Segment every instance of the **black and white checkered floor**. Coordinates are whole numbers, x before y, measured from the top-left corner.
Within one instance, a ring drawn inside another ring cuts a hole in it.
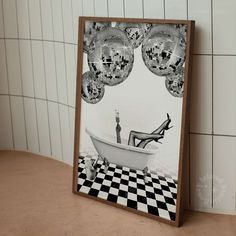
[[[134,170],[127,167],[123,167],[110,163],[108,170],[105,175],[104,170],[105,166],[103,165],[102,161],[98,161],[97,175],[93,181],[86,179],[86,174],[85,165],[83,157],[79,157],[78,180],[78,191],[93,196],[131,208],[147,213],[151,214],[170,220],[175,221],[176,213],[177,182],[169,176],[161,176],[156,173],[152,173],[148,174],[148,183],[144,182],[142,170]]]

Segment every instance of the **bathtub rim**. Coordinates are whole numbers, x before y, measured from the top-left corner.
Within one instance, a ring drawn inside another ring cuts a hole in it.
[[[129,145],[116,143],[110,141],[100,137],[92,132],[87,128],[85,130],[88,135],[93,138],[101,142],[120,149],[125,149],[125,150],[134,152],[141,153],[148,155],[152,155],[156,154],[159,149],[156,147],[152,149],[147,149],[149,148],[143,149],[138,147],[134,147]],[[104,135],[106,135],[105,133]]]

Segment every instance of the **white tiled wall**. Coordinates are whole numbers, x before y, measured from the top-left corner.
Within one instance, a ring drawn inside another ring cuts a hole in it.
[[[23,97],[19,96],[12,96],[11,99],[10,104],[12,112],[12,121],[13,135],[15,147],[18,150],[26,150],[28,145],[27,144],[26,126],[25,117],[25,112],[24,108]]]
[[[62,0],[62,8],[63,26],[63,31],[64,35],[63,40],[65,42],[69,42],[73,43],[74,41],[74,34],[73,29],[74,31],[73,22],[72,4],[72,1],[70,0],[71,1],[66,0]]]
[[[109,0],[108,3],[108,12],[110,17],[124,17],[124,1],[122,0]]]
[[[9,93],[12,94],[18,95],[22,95],[22,90],[21,75],[20,62],[19,49],[19,45],[17,40],[9,39],[10,40],[5,40],[6,52],[7,73],[8,77],[9,89]]]
[[[191,101],[191,107],[190,105],[191,115],[190,128],[191,132],[199,133],[203,133],[212,134],[212,56],[206,55],[193,55],[193,71]]]
[[[28,0],[16,0],[17,15],[18,29],[19,34],[19,38],[29,38],[30,36],[29,19],[29,13],[27,5]]]
[[[128,1],[130,0],[125,0],[124,3],[124,15],[125,17],[136,18],[143,18],[143,9],[142,0],[136,0]]]
[[[189,197],[187,203],[191,208],[209,211],[228,212],[235,213],[236,194],[236,165],[235,161],[236,153],[236,89],[236,43],[236,0],[231,0],[114,0],[0,0],[0,113],[0,149],[12,149],[27,150],[49,156],[72,165],[73,153],[76,60],[78,28],[78,15],[119,17],[192,19],[196,21],[192,91],[191,102],[190,149],[190,159],[189,164],[190,170],[189,191]]]
[[[214,121],[213,125],[214,129],[214,133],[219,134],[223,134],[232,135],[236,136],[236,111],[235,107],[236,95],[235,89],[236,83],[236,56],[215,56],[213,61],[214,65],[214,71],[213,69],[214,77],[213,91],[214,97],[214,105],[213,109],[214,113]]]
[[[52,11],[52,6],[51,1],[45,0],[41,0],[41,17],[42,29],[43,39],[48,40],[53,40],[53,28]]]
[[[187,19],[187,1],[185,0],[165,0],[165,18],[168,19]]]
[[[74,39],[74,43],[77,44],[78,38],[78,16],[82,16],[83,14],[82,0],[72,0],[72,7],[73,21],[73,25]]]
[[[35,99],[27,97],[24,97],[25,116],[25,120],[26,128],[27,139],[28,149],[33,152],[36,153],[40,152],[39,151],[39,145],[38,126],[36,108],[36,103]]]
[[[213,0],[213,35],[214,39],[213,50],[214,54],[224,54],[235,55],[236,53],[236,43],[235,45],[236,37],[236,29],[235,25],[236,17],[235,11],[236,7],[236,1],[232,0],[223,1],[221,0]]]
[[[33,70],[31,52],[31,45],[29,40],[19,40],[20,56],[21,75],[22,79],[22,91],[24,96],[34,97],[34,89]]]
[[[0,17],[0,37],[3,38],[4,36],[4,31],[3,27],[4,29],[3,16],[3,9],[2,0],[1,0],[0,4],[1,2],[0,7],[0,14],[1,12]]]
[[[6,59],[5,42],[3,39],[0,39],[0,53],[1,57],[0,64],[0,93],[3,94],[7,94],[8,92],[8,85],[7,72]]]
[[[63,158],[62,144],[61,131],[60,123],[59,108],[59,104],[54,102],[50,102],[48,103],[49,117],[49,123],[51,134],[51,140],[52,156],[59,160],[62,160]]]
[[[44,58],[43,41],[38,41],[36,40],[31,42],[32,50],[32,59],[33,69],[35,88],[35,96],[38,98],[46,99],[46,82],[45,77]]]
[[[196,31],[195,39],[194,52],[197,54],[211,54],[212,50],[212,34],[211,25],[212,21],[211,20],[212,16],[211,14],[212,0],[188,0],[188,19],[192,19],[196,21],[196,27],[195,31]]]
[[[212,173],[212,137],[208,135],[198,135],[190,134],[190,157],[191,155],[190,164],[190,178],[191,178],[189,195],[190,193],[190,203],[193,208],[203,208],[210,209],[212,206],[212,177],[211,179]]]
[[[53,38],[55,41],[59,41],[62,42],[63,40],[63,22],[62,13],[61,0],[51,0],[52,10],[53,28]]]
[[[4,115],[1,115],[0,118],[1,129],[0,130],[0,145],[1,149],[11,149],[15,147],[13,137],[13,131],[12,118],[11,114],[10,100],[8,96],[0,96],[0,106],[1,112],[4,111]]]
[[[30,28],[31,38],[34,39],[42,39],[42,32],[41,17],[42,19],[41,12],[41,0],[32,0],[28,1],[29,16]]]
[[[214,156],[213,167],[213,206],[214,208],[226,211],[233,211],[235,208],[235,204],[236,194],[235,190],[236,168],[236,141],[235,137],[231,137],[215,136],[213,139],[214,148],[213,149]]]
[[[95,9],[94,0],[82,0],[83,14],[85,16],[94,16],[95,14]]]
[[[67,94],[67,82],[66,71],[65,56],[64,47],[63,43],[57,43],[57,42],[54,44],[55,48],[56,68],[57,78],[58,99],[59,103],[67,104],[68,99]]]
[[[52,101],[58,101],[57,88],[56,66],[54,51],[54,46],[52,42],[44,41],[43,43],[45,67],[45,74],[46,84],[47,98]]]
[[[107,0],[97,0],[94,2],[95,16],[99,17],[100,16],[108,16],[108,11]]]
[[[143,9],[144,11],[144,18],[151,18],[164,19],[164,1],[162,0],[150,0],[148,1],[144,1]]]
[[[2,16],[4,23],[4,28],[5,34],[3,35],[7,38],[17,38],[18,34],[17,19],[16,8],[16,4],[15,0],[2,0]]]
[[[48,104],[47,101],[38,99],[36,101],[37,123],[38,125],[39,145],[39,150],[42,154],[47,156],[51,156],[52,153],[51,148],[51,134],[50,136],[51,131],[49,128]]]

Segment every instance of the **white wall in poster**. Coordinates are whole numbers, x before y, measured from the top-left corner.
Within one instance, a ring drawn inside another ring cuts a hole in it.
[[[162,124],[167,118],[167,113],[170,115],[172,128],[166,131],[164,139],[160,140],[162,144],[153,141],[152,144],[156,145],[159,149],[153,162],[149,168],[153,170],[166,168],[175,176],[177,176],[178,170],[179,152],[182,109],[182,98],[178,98],[171,95],[165,87],[165,77],[158,76],[149,71],[142,60],[141,46],[134,50],[134,63],[132,71],[126,80],[122,83],[116,86],[106,86],[104,96],[102,100],[96,104],[89,104],[82,100],[81,103],[81,127],[80,150],[82,152],[91,150],[95,151],[89,135],[85,132],[86,126],[96,134],[106,133],[116,135],[115,109],[119,110],[120,114],[120,124],[122,128],[121,135],[122,138],[128,139],[130,130],[132,130],[150,133]],[[87,54],[84,53],[83,64],[83,72],[89,71],[87,60]]]

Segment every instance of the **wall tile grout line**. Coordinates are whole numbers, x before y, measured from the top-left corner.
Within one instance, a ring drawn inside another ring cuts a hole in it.
[[[145,18],[144,9],[144,0],[142,0],[142,10],[143,18]]]
[[[109,18],[109,0],[107,0],[107,15]]]
[[[71,6],[72,22],[72,26],[73,36],[73,42],[76,43],[75,40],[75,33],[74,24],[74,20],[73,7],[72,0],[70,0]]]
[[[47,78],[45,64],[45,47],[44,42],[42,42],[43,54],[43,66],[44,70],[45,84],[46,99],[48,99],[47,82]],[[46,102],[47,112],[48,129],[49,135],[49,139],[50,153],[52,157],[52,146],[51,141],[52,143],[51,138],[52,140],[51,135],[50,125],[49,118],[49,111],[48,102]],[[43,29],[42,14],[42,7],[41,0],[39,0],[39,6],[40,18],[41,28],[42,40],[44,37]]]
[[[192,55],[196,55],[209,56],[232,56],[232,57],[236,56],[236,54],[217,54],[211,53],[213,54],[194,54]]]
[[[53,42],[61,43],[63,44],[76,45],[77,47],[77,43],[69,42],[60,41],[47,39],[41,39],[31,38],[15,37],[14,38],[8,37],[0,37],[0,39],[13,40],[25,40],[38,41]]]
[[[54,27],[53,12],[52,8],[53,10],[53,7],[52,0],[48,0],[50,1],[51,11],[51,19],[52,29],[53,43],[52,41],[53,45],[54,60],[55,62],[55,68],[56,84],[56,93],[57,103],[59,102],[59,98],[58,85],[57,70],[56,61],[56,57],[55,50],[56,52],[55,45],[56,41],[54,40],[55,36]]]
[[[4,96],[17,97],[27,98],[37,100],[49,102],[65,106],[65,107],[69,107],[70,108],[75,109],[75,107],[70,105],[68,105],[64,103],[62,103],[48,99],[41,98],[37,97],[33,97],[24,95],[22,97],[22,95],[6,94],[0,94],[0,96]]]
[[[34,96],[36,96],[35,76],[34,65],[33,59],[33,55],[32,40],[29,40],[30,44],[31,59],[32,63],[32,74],[33,84],[33,88]],[[34,99],[35,110],[36,116],[36,122],[37,132],[38,144],[38,148],[40,154],[41,151],[41,147],[39,137],[39,129],[38,118],[38,114],[36,100]],[[31,26],[30,12],[29,7],[29,0],[27,0],[27,9],[28,13],[29,27],[29,31],[30,37],[32,37]]]
[[[54,40],[44,39],[40,40],[42,39],[25,38],[19,37],[14,38],[6,37],[0,37],[0,40],[22,40],[35,41],[39,41],[55,43],[59,43],[67,45],[67,44],[70,45],[78,46],[78,44],[77,43],[67,42],[60,41]],[[220,56],[232,57],[236,56],[236,54],[226,54],[220,53],[222,54],[216,53],[218,54],[210,53],[212,54],[208,53],[193,53],[194,56],[217,56],[222,57]]]
[[[53,50],[54,54],[55,68],[56,83],[57,99],[57,107],[59,123],[60,140],[61,144],[60,148],[61,152],[61,160],[63,160],[63,155],[62,140],[62,136],[61,119],[59,109],[59,103],[60,105],[59,98],[59,93],[58,82],[57,69],[56,56],[56,52],[55,43],[57,42],[53,42]],[[54,23],[53,16],[53,7],[52,0],[50,0],[51,8],[51,13],[52,17],[51,18],[52,20],[53,40],[55,40]]]
[[[188,0],[186,0],[186,12],[187,20],[189,20],[189,8],[188,10],[189,6],[188,7],[189,3]]]
[[[95,16],[96,15],[95,8],[95,0],[93,0],[93,15]]]
[[[22,65],[20,45],[20,40],[18,40],[18,48],[19,56],[20,70],[20,74],[21,88],[22,95],[24,95],[23,87],[23,83],[22,78],[23,80],[22,76],[23,78],[22,69]],[[23,113],[24,117],[25,132],[26,148],[28,151],[29,149],[27,131],[26,117],[25,108],[25,102],[22,96]],[[17,27],[17,34],[19,38],[19,20],[17,10],[18,12],[17,1],[18,0],[15,0],[16,10]]]
[[[199,135],[205,135],[212,136],[213,134],[212,133],[208,133],[196,132],[190,132],[190,134]]]
[[[84,6],[83,0],[81,0],[82,10],[82,16],[84,16],[84,8],[83,10]]]
[[[212,58],[211,56],[212,66],[212,78],[211,76],[212,82],[212,133],[214,133],[214,58],[213,54],[214,52],[213,32],[213,0],[211,0],[211,50]],[[212,186],[212,191],[211,207],[214,208],[214,192],[213,190],[214,182],[213,178],[214,174],[214,136],[212,136],[212,167],[211,165],[212,171],[212,180],[211,182]]]
[[[109,16],[108,4],[108,0],[106,1],[107,7],[106,17],[110,17]]]
[[[13,126],[13,118],[12,113],[11,100],[10,96],[8,96],[9,100],[10,117],[11,123],[11,127],[12,143],[13,149],[15,149],[14,131]],[[9,74],[9,70],[7,58],[7,51],[6,44],[6,40],[4,39],[5,54],[6,66],[7,83],[8,87],[8,94],[10,93],[10,89]],[[4,16],[3,1],[1,1],[2,7],[2,14],[3,18],[2,16],[3,24],[3,32],[5,38],[5,21]]]
[[[189,123],[188,130],[189,134],[188,137],[189,145],[188,156],[189,154],[188,159],[188,181],[189,179],[187,194],[188,192],[188,201],[187,206],[188,208],[191,204],[191,144],[190,129],[190,125]],[[187,20],[189,20],[189,9],[188,0],[186,0],[186,10]]]
[[[123,0],[123,17],[125,18],[126,17],[125,8],[125,0]]]
[[[165,2],[166,4],[165,0],[163,0],[163,15],[165,20],[166,18],[166,8],[165,10],[166,6]]]
[[[67,105],[68,103],[68,84],[67,71],[66,60],[67,62],[66,57],[66,51],[65,44],[63,44],[64,52],[65,68],[65,73],[66,89],[66,93]],[[65,27],[64,23],[63,8],[62,4],[62,0],[60,0],[61,4],[62,20],[63,36],[63,40],[65,40],[65,32],[64,27]]]
[[[74,139],[74,130],[72,129],[74,126],[75,121],[74,118],[72,122],[74,123],[71,123],[70,114],[70,106],[69,104],[71,103],[68,103],[68,113],[69,119],[68,117],[69,121],[68,119],[70,131],[70,137],[73,137]],[[73,159],[74,151],[74,140],[75,139],[71,140],[71,147],[72,153],[72,157]],[[74,63],[74,68],[76,68],[76,62],[74,56],[73,54],[73,57],[74,59],[72,63]],[[72,74],[76,77],[74,78],[76,82],[77,77],[74,73]],[[75,91],[76,91],[76,90],[74,87]],[[73,49],[74,50],[74,46]],[[74,53],[74,51],[72,52]]]
[[[200,135],[213,136],[218,137],[216,136],[223,137],[235,137],[236,139],[236,135],[228,134],[223,134],[213,133],[209,134],[211,133],[206,133],[194,132],[190,132],[190,134],[196,135]]]
[[[66,50],[65,44],[63,45],[64,49],[64,53],[65,67],[65,71],[66,87],[66,91],[67,101],[67,105],[69,105],[68,92],[68,80],[71,78],[68,78],[67,69],[68,71],[67,65]],[[63,41],[65,41],[65,27],[64,20],[63,11],[62,0],[61,1],[61,5],[62,17],[63,33]],[[68,108],[67,111],[68,122],[69,128],[69,132],[71,138],[71,131],[69,111],[69,107],[66,108]]]

